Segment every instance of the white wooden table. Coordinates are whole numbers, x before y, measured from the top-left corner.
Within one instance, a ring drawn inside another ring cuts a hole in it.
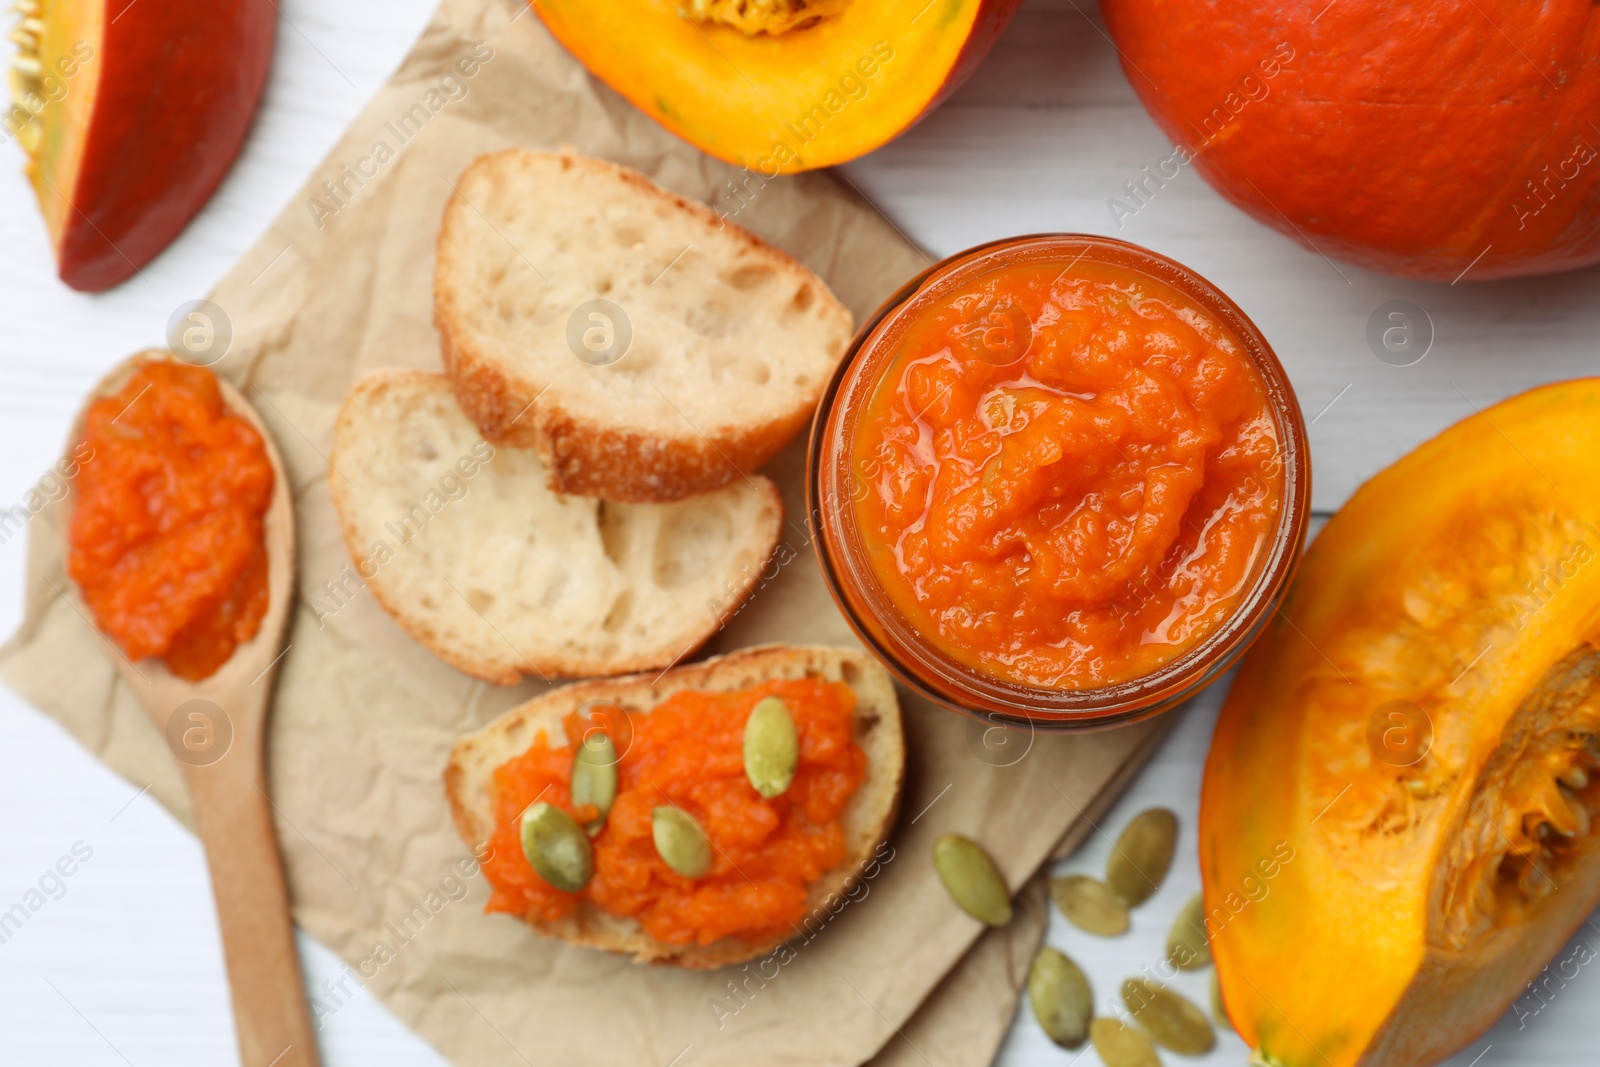
[[[982,70],[963,91],[908,136],[845,170],[913,239],[940,255],[995,237],[1054,229],[1098,233],[1135,240],[1187,263],[1222,287],[1257,321],[1286,364],[1311,422],[1317,511],[1334,510],[1364,478],[1422,440],[1481,406],[1541,382],[1593,373],[1600,367],[1600,270],[1478,287],[1403,282],[1325,260],[1245,218],[1186,170],[1118,229],[1107,203],[1137,172],[1173,150],[1135,101],[1089,0],[1030,0]],[[0,912],[12,906],[74,845],[93,854],[0,951],[0,1063],[65,1067],[223,1064],[237,1062],[204,861],[194,839],[149,799],[99,765],[44,716],[0,689]],[[266,103],[242,158],[213,202],[165,255],[117,292],[89,299],[58,284],[14,143],[0,151],[0,507],[14,503],[55,458],[78,400],[107,366],[136,349],[162,344],[168,315],[182,302],[203,296],[264,228],[412,44],[434,0],[281,0],[284,22]],[[1085,964],[1102,1002],[1141,964],[1159,961],[1170,920],[1197,887],[1194,828],[1200,772],[1220,694],[1215,688],[1192,707],[1147,772],[1103,825],[1113,834],[1136,810],[1162,803],[1184,817],[1180,864],[1125,939],[1098,942],[1054,917],[1048,938]],[[1587,1067],[1598,1059],[1589,1013],[1600,1007],[1600,978],[1584,970],[1535,1016],[1505,1020],[1451,1065]],[[436,1065],[444,1061],[369,997],[329,995],[342,964],[318,945],[303,942],[310,989],[331,1010],[320,1032],[329,1067]],[[1406,368],[1380,362],[1365,342],[1368,319],[1381,304],[1401,298],[1423,307],[1435,333],[1427,358]],[[1099,1064],[1098,1056],[1056,1050],[1023,1010],[1000,1059],[1006,1065]],[[10,633],[20,616],[23,538],[0,543],[0,632]],[[1109,842],[1094,836],[1063,869],[1100,871]],[[1244,1046],[1227,1035],[1212,1055],[1194,1064],[1241,1064]],[[1204,975],[1178,983],[1203,1003]],[[1579,935],[1600,951],[1600,921]]]

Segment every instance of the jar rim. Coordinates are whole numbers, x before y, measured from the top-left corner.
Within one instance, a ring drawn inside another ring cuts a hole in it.
[[[807,450],[806,501],[814,549],[829,593],[859,639],[906,685],[939,705],[1001,725],[1044,730],[1103,729],[1149,718],[1187,699],[1232,666],[1261,632],[1286,591],[1299,561],[1309,520],[1311,471],[1305,421],[1289,379],[1270,344],[1241,309],[1214,285],[1184,265],[1140,246],[1104,236],[1045,232],[983,243],[933,264],[903,285],[859,328],[824,391],[815,414]],[[1277,525],[1249,588],[1224,621],[1180,655],[1145,676],[1086,689],[1053,689],[1008,681],[965,664],[932,644],[890,603],[853,537],[855,508],[825,506],[840,497],[825,486],[850,448],[849,435],[839,430],[841,392],[874,386],[894,346],[873,344],[888,323],[972,275],[1033,260],[1062,258],[1106,265],[1144,275],[1177,291],[1219,322],[1235,340],[1261,379],[1278,432],[1284,491]]]

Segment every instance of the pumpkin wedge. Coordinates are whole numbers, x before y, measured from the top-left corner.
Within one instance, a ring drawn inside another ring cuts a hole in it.
[[[1493,1024],[1600,901],[1600,860],[1592,827],[1600,795],[1600,378],[1542,387],[1471,416],[1380,473],[1357,492],[1314,542],[1279,615],[1248,655],[1218,722],[1201,791],[1200,854],[1210,937],[1228,1015],[1260,1063],[1288,1067],[1424,1067],[1449,1056]]]
[[[5,136],[16,138],[27,155],[26,172],[39,200],[63,281],[74,289],[99,292],[127,279],[164,249],[211,196],[241,147],[268,73],[276,26],[276,4],[268,0],[19,0],[12,9],[20,16],[10,35],[17,46],[9,71],[10,106],[0,117]]]
[[[849,161],[893,139],[953,92],[976,68],[1019,6],[1021,0],[538,0],[532,7],[552,33],[599,78],[670,130],[707,153],[750,170],[756,179]]]

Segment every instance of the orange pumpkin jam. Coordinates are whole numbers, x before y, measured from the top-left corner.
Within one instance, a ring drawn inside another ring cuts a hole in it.
[[[574,747],[552,748],[542,731],[528,751],[500,766],[494,773],[496,825],[482,868],[493,892],[486,909],[550,922],[570,914],[583,897],[614,916],[634,918],[652,937],[671,944],[708,943],[730,935],[750,939],[790,933],[805,915],[808,885],[846,859],[842,811],[865,777],[866,755],[853,739],[854,692],[844,683],[805,679],[777,680],[737,692],[678,691],[645,715],[630,715],[618,707],[599,710],[588,724],[573,713],[564,722],[569,747],[581,744],[586,729],[605,729],[620,753],[618,793],[605,824],[594,840],[594,876],[579,894],[555,890],[532,869],[520,847],[520,818],[529,805],[543,800],[586,820],[596,813],[573,809],[568,788]],[[785,793],[767,800],[746,779],[743,758],[743,729],[754,704],[772,694],[787,703],[798,732],[800,761],[793,783]],[[708,875],[692,880],[672,871],[655,851],[651,810],[671,802],[699,820],[714,845],[714,864]]]
[[[274,473],[261,436],[249,422],[227,413],[216,378],[209,370],[171,361],[155,361],[143,365],[117,394],[95,400],[87,412],[84,441],[90,452],[75,477],[68,566],[99,628],[133,660],[160,656],[174,674],[193,681],[210,676],[257,631],[268,606],[267,563],[262,521],[272,496]]]
[[[1269,549],[1285,493],[1278,432],[1263,380],[1236,338],[1197,303],[1142,273],[1106,265],[1038,260],[995,268],[937,301],[902,334],[856,424],[851,456],[857,476],[856,519],[871,568],[893,604],[937,647],[973,669],[1005,681],[1041,688],[1084,689],[1137,679],[1170,663],[1222,624],[1242,599]]]

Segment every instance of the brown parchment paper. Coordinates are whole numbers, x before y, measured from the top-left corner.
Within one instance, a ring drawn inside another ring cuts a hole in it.
[[[816,932],[778,958],[707,974],[652,967],[538,938],[514,919],[482,914],[483,882],[451,825],[438,778],[451,742],[544,686],[490,687],[451,670],[414,643],[352,579],[328,497],[326,454],[335,412],[351,381],[378,366],[439,368],[430,311],[434,237],[455,177],[478,154],[508,146],[574,147],[638,168],[685,195],[702,199],[810,265],[861,319],[928,259],[859,197],[826,174],[767,180],[699,155],[589,77],[518,0],[445,0],[412,52],[295,199],[211,296],[232,323],[232,347],[215,368],[245,389],[275,436],[294,486],[300,550],[299,598],[270,723],[270,779],[297,922],[348,962],[351,975],[457,1064],[858,1065],[880,1052],[883,1064],[979,1064],[989,1062],[1015,1010],[1017,990],[1044,929],[1043,882],[1033,878],[1012,928],[985,933],[949,902],[930,865],[933,838],[950,830],[982,840],[1014,887],[1026,884],[1061,841],[1072,839],[1151,748],[1159,725],[1075,738],[1000,734],[903,694],[909,755],[907,788],[892,846],[857,892],[807,925]],[[83,617],[55,591],[67,586],[59,548],[64,517],[51,508],[31,526],[25,623],[0,655],[0,676],[118,771],[188,822],[188,804],[164,741],[116,677]],[[775,574],[712,643],[711,653],[766,641],[854,643],[812,561],[802,506],[802,444],[794,443],[765,468],[783,489],[789,516]],[[337,1004],[314,998],[318,1018]]]

